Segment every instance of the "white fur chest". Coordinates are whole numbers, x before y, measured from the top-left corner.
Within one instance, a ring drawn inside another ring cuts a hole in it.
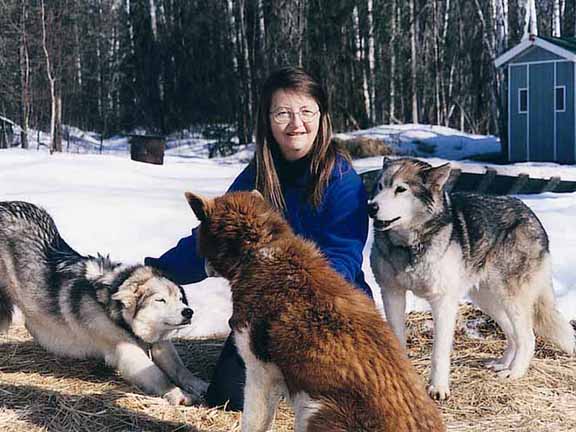
[[[251,340],[250,331],[247,329],[238,329],[234,331],[234,338],[237,349],[246,366],[247,372],[252,373],[261,378],[266,381],[272,382],[275,385],[280,385],[284,388],[284,380],[281,370],[273,363],[263,362],[256,357],[251,348]]]
[[[450,244],[448,248],[432,247],[421,256],[415,263],[407,265],[404,270],[396,273],[396,281],[406,289],[414,292],[417,296],[432,300],[436,297],[465,290],[464,283],[464,271],[461,250],[456,244]]]
[[[375,277],[384,290],[391,285],[406,290],[410,290],[416,295],[431,301],[440,296],[448,294],[461,295],[471,288],[470,279],[466,277],[466,270],[460,246],[454,242],[450,242],[450,230],[446,230],[438,235],[416,259],[412,259],[409,255],[406,248],[394,247],[388,242],[388,246],[375,243],[371,256],[371,262]]]

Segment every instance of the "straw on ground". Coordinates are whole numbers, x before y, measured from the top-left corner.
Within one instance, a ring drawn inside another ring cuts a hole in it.
[[[33,341],[22,325],[15,325],[6,335],[0,335],[0,431],[19,432],[56,431],[60,432],[151,431],[235,432],[240,430],[240,414],[202,407],[173,407],[156,397],[147,396],[121,379],[115,372],[98,361],[80,361],[60,358],[48,353]],[[440,405],[449,430],[463,432],[505,431],[522,432],[550,431],[559,432],[576,431],[576,358],[567,356],[538,340],[536,356],[526,377],[517,381],[503,381],[482,366],[487,360],[501,355],[505,345],[502,335],[489,319],[471,306],[465,304],[461,309],[452,362],[452,394],[450,400]],[[432,338],[432,321],[429,313],[410,313],[408,321],[409,356],[424,379],[429,373]],[[206,379],[210,377],[223,342],[222,338],[199,340],[179,340],[177,346],[188,367]],[[292,411],[283,402],[276,417],[273,430],[277,432],[292,431]]]

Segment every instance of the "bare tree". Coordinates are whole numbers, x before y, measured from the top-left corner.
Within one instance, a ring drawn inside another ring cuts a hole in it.
[[[419,123],[418,90],[418,86],[417,82],[418,76],[417,72],[418,68],[417,41],[417,17],[415,9],[415,0],[409,0],[410,12],[410,30],[411,52],[410,72],[411,82],[411,90],[412,92],[411,97],[412,119],[412,123]]]
[[[538,35],[538,26],[535,0],[524,0],[525,4],[524,3],[525,9],[524,24],[523,39],[527,38],[531,35]]]
[[[390,59],[389,78],[389,116],[390,122],[396,122],[396,60],[397,56],[396,53],[396,41],[398,34],[397,29],[398,9],[397,0],[391,0],[390,6],[391,14],[390,34],[389,37],[388,47]]]
[[[560,0],[552,0],[553,2],[552,30],[552,36],[559,37],[561,36],[561,17],[563,13],[562,9],[564,9],[564,2]]]
[[[62,102],[60,90],[55,73],[52,56],[49,49],[47,38],[48,27],[49,25],[44,0],[41,0],[40,13],[41,11],[42,39],[42,45],[45,56],[46,64],[46,71],[50,89],[51,105],[50,138],[50,152],[62,152],[62,147],[61,116],[62,110]],[[55,24],[53,19],[50,24]]]
[[[28,138],[28,132],[31,106],[30,93],[30,73],[31,75],[29,48],[28,43],[28,31],[27,27],[28,17],[28,6],[26,0],[21,0],[21,7],[20,34],[20,66],[21,88],[21,130],[20,139],[21,147],[25,149],[29,147]]]

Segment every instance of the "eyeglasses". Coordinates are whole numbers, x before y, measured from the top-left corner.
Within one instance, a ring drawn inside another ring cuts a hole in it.
[[[288,124],[293,120],[295,115],[299,115],[300,118],[303,123],[309,123],[313,121],[320,111],[319,110],[315,111],[308,109],[303,108],[298,112],[293,112],[285,109],[281,109],[270,113],[275,123],[280,124]]]

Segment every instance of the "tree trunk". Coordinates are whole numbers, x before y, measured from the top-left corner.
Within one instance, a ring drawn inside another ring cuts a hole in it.
[[[397,33],[397,0],[391,0],[391,25],[388,47],[390,57],[389,80],[389,122],[392,123],[396,122],[396,114],[395,110],[396,104],[396,55],[395,44]]]
[[[49,52],[47,41],[46,10],[44,0],[41,0],[42,40],[42,45],[45,56],[47,76],[50,88],[51,106],[50,137],[50,152],[62,152],[61,131],[61,98],[56,87],[56,79],[52,67],[51,56]]]
[[[367,43],[368,83],[368,90],[369,104],[368,117],[372,125],[376,121],[375,106],[375,88],[376,84],[375,71],[375,44],[374,35],[373,0],[367,0],[367,16],[368,26]]]
[[[418,65],[417,54],[417,37],[416,33],[417,29],[417,20],[415,10],[415,0],[410,0],[410,27],[411,49],[411,64],[410,68],[411,74],[411,87],[412,93],[411,97],[412,105],[411,103],[412,113],[412,123],[417,124],[419,123],[418,106],[418,98],[417,91],[418,87],[417,82],[417,69]]]
[[[552,29],[552,36],[556,37],[560,37],[561,35],[561,1],[559,0],[552,0],[553,2],[553,6]]]
[[[536,10],[535,0],[525,0],[525,15],[524,28],[523,39],[527,38],[531,35],[538,35],[538,30]]]
[[[28,42],[27,25],[28,19],[27,0],[22,0],[21,21],[21,26],[20,30],[21,34],[20,49],[20,65],[21,87],[21,126],[20,141],[22,149],[26,149],[29,147],[28,134],[30,111],[30,60],[28,46]]]

